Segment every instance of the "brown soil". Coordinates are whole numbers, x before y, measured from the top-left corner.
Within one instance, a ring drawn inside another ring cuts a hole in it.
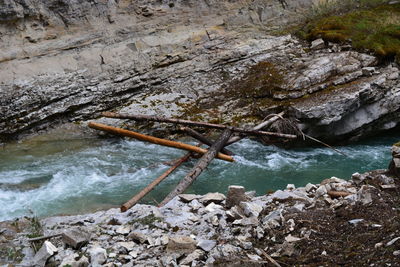
[[[392,253],[400,248],[400,240],[389,246],[385,245],[390,241],[400,236],[400,196],[399,189],[400,181],[396,179],[397,189],[377,190],[373,197],[373,202],[367,205],[358,203],[354,205],[343,205],[335,210],[325,207],[316,207],[305,212],[292,213],[285,216],[286,220],[292,219],[296,222],[295,230],[291,232],[291,236],[301,236],[301,232],[311,230],[310,236],[294,243],[294,255],[275,258],[282,266],[400,266],[400,255],[396,256]],[[277,242],[266,239],[258,243],[258,247],[262,249],[266,247],[273,248],[278,241],[282,243],[287,235],[287,230],[283,227],[274,232]],[[364,219],[360,223],[352,224],[348,221],[356,219]]]

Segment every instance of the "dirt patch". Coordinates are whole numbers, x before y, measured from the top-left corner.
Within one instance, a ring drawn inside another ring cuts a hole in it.
[[[400,239],[392,244],[389,242],[400,236],[400,207],[399,180],[395,181],[397,188],[382,190],[372,175],[371,177],[362,184],[372,184],[376,187],[372,194],[372,202],[366,205],[359,202],[353,204],[343,205],[335,209],[326,207],[325,203],[319,202],[314,208],[301,212],[290,213],[284,216],[286,222],[292,219],[295,225],[293,231],[288,230],[287,224],[273,231],[274,240],[267,238],[260,241],[257,245],[260,249],[265,249],[272,254],[279,249],[282,256],[274,258],[283,266],[398,266],[400,262],[400,255],[396,255],[400,249]],[[294,237],[298,237],[302,240],[289,243],[285,241],[289,233]],[[276,245],[282,243],[284,245]]]

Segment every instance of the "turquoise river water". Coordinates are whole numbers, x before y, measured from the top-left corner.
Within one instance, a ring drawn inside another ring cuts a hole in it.
[[[100,139],[94,138],[27,142],[0,147],[0,221],[26,215],[45,216],[60,214],[75,214],[113,207],[117,207],[170,167],[161,163],[182,156],[185,152],[178,150],[135,141],[115,139]],[[350,157],[346,157],[326,148],[285,149],[269,146],[264,146],[254,141],[244,140],[229,147],[236,153],[234,164],[216,159],[190,188],[187,193],[226,192],[228,185],[244,185],[248,191],[254,190],[259,194],[264,194],[269,191],[284,188],[291,182],[297,186],[303,186],[308,183],[319,183],[322,179],[334,176],[347,179],[356,171],[360,172],[387,167],[391,157],[390,145],[400,140],[400,134],[396,133],[338,148]],[[189,170],[193,166],[193,162],[188,162],[169,177],[146,197],[142,202],[157,204]]]

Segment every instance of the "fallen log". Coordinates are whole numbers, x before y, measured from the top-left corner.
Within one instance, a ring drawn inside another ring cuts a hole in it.
[[[129,119],[139,121],[150,121],[170,123],[179,124],[190,126],[198,126],[202,127],[219,129],[221,130],[228,129],[232,131],[246,134],[251,135],[261,135],[278,137],[288,139],[295,139],[298,137],[295,135],[278,133],[274,132],[266,132],[264,131],[244,129],[236,127],[210,123],[202,122],[198,122],[187,120],[167,118],[155,116],[141,115],[137,115],[121,114],[109,112],[102,112],[102,116],[110,118]]]
[[[184,192],[196,179],[210,163],[221,149],[224,145],[226,141],[231,137],[232,131],[226,128],[214,144],[210,148],[207,153],[203,155],[203,156],[197,163],[193,168],[179,183],[174,190],[169,193],[165,199],[161,202],[159,206],[163,206],[171,200],[176,196]]]
[[[91,128],[98,130],[104,131],[112,134],[135,138],[135,139],[148,142],[165,146],[189,151],[202,154],[206,154],[207,150],[202,148],[191,145],[169,140],[163,139],[142,134],[136,132],[123,129],[102,124],[93,122],[91,122],[87,125]],[[216,157],[223,160],[227,161],[232,162],[234,161],[233,157],[220,153],[218,153]]]
[[[152,190],[160,183],[170,174],[182,164],[187,161],[190,157],[192,153],[190,152],[189,152],[181,158],[176,161],[173,166],[156,179],[142,190],[128,201],[122,205],[121,206],[120,208],[121,212],[125,212],[133,206]]]
[[[213,142],[211,141],[200,133],[194,130],[187,127],[181,127],[180,130],[184,131],[194,138],[203,143],[209,146],[212,146]],[[235,154],[231,151],[223,148],[221,150],[222,153],[233,156]]]
[[[260,130],[266,127],[268,127],[273,123],[279,119],[284,115],[284,112],[282,112],[278,114],[272,114],[272,117],[269,119],[261,123],[254,127],[253,126],[253,130]],[[239,141],[245,137],[243,136],[233,136],[235,137],[231,137],[225,145],[226,146],[228,146]]]
[[[56,237],[58,237],[62,235],[62,233],[57,233],[59,234],[55,234],[46,236],[44,236],[33,238],[27,240],[30,242],[34,242],[44,240],[50,239]]]
[[[346,197],[347,196],[352,195],[352,193],[341,191],[328,191],[327,194],[332,198]]]

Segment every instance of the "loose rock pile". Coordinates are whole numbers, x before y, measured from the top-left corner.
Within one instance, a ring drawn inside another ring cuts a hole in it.
[[[371,241],[380,240],[371,245],[375,253],[384,253],[385,257],[379,257],[378,263],[400,260],[400,228],[396,222],[399,210],[387,203],[398,203],[388,196],[398,196],[399,181],[385,170],[378,170],[363,174],[355,173],[349,181],[334,177],[324,180],[319,184],[308,184],[304,187],[297,188],[290,183],[285,190],[279,190],[269,195],[255,196],[254,192],[245,192],[245,188],[238,186],[230,186],[226,197],[220,193],[209,193],[205,195],[184,194],[176,197],[161,209],[150,205],[137,205],[125,213],[121,213],[117,208],[84,215],[45,218],[41,222],[45,235],[62,234],[40,243],[28,241],[26,233],[22,232],[0,241],[21,250],[25,257],[19,266],[203,266],[210,265],[229,266],[246,262],[259,266],[270,261],[270,257],[283,261],[289,259],[300,259],[309,247],[316,246],[312,253],[318,253],[319,261],[327,263],[333,256],[330,247],[315,241],[330,235],[329,225],[352,230],[364,227],[366,232],[373,231],[374,238],[368,237]],[[383,219],[388,213],[394,220],[385,225],[368,214],[372,209],[380,210]],[[365,211],[366,216],[357,217],[360,213],[354,212],[360,209]],[[40,249],[35,253],[32,247],[32,242]],[[383,236],[379,234],[385,227],[387,231]],[[345,221],[345,225],[339,225],[340,218]]]

